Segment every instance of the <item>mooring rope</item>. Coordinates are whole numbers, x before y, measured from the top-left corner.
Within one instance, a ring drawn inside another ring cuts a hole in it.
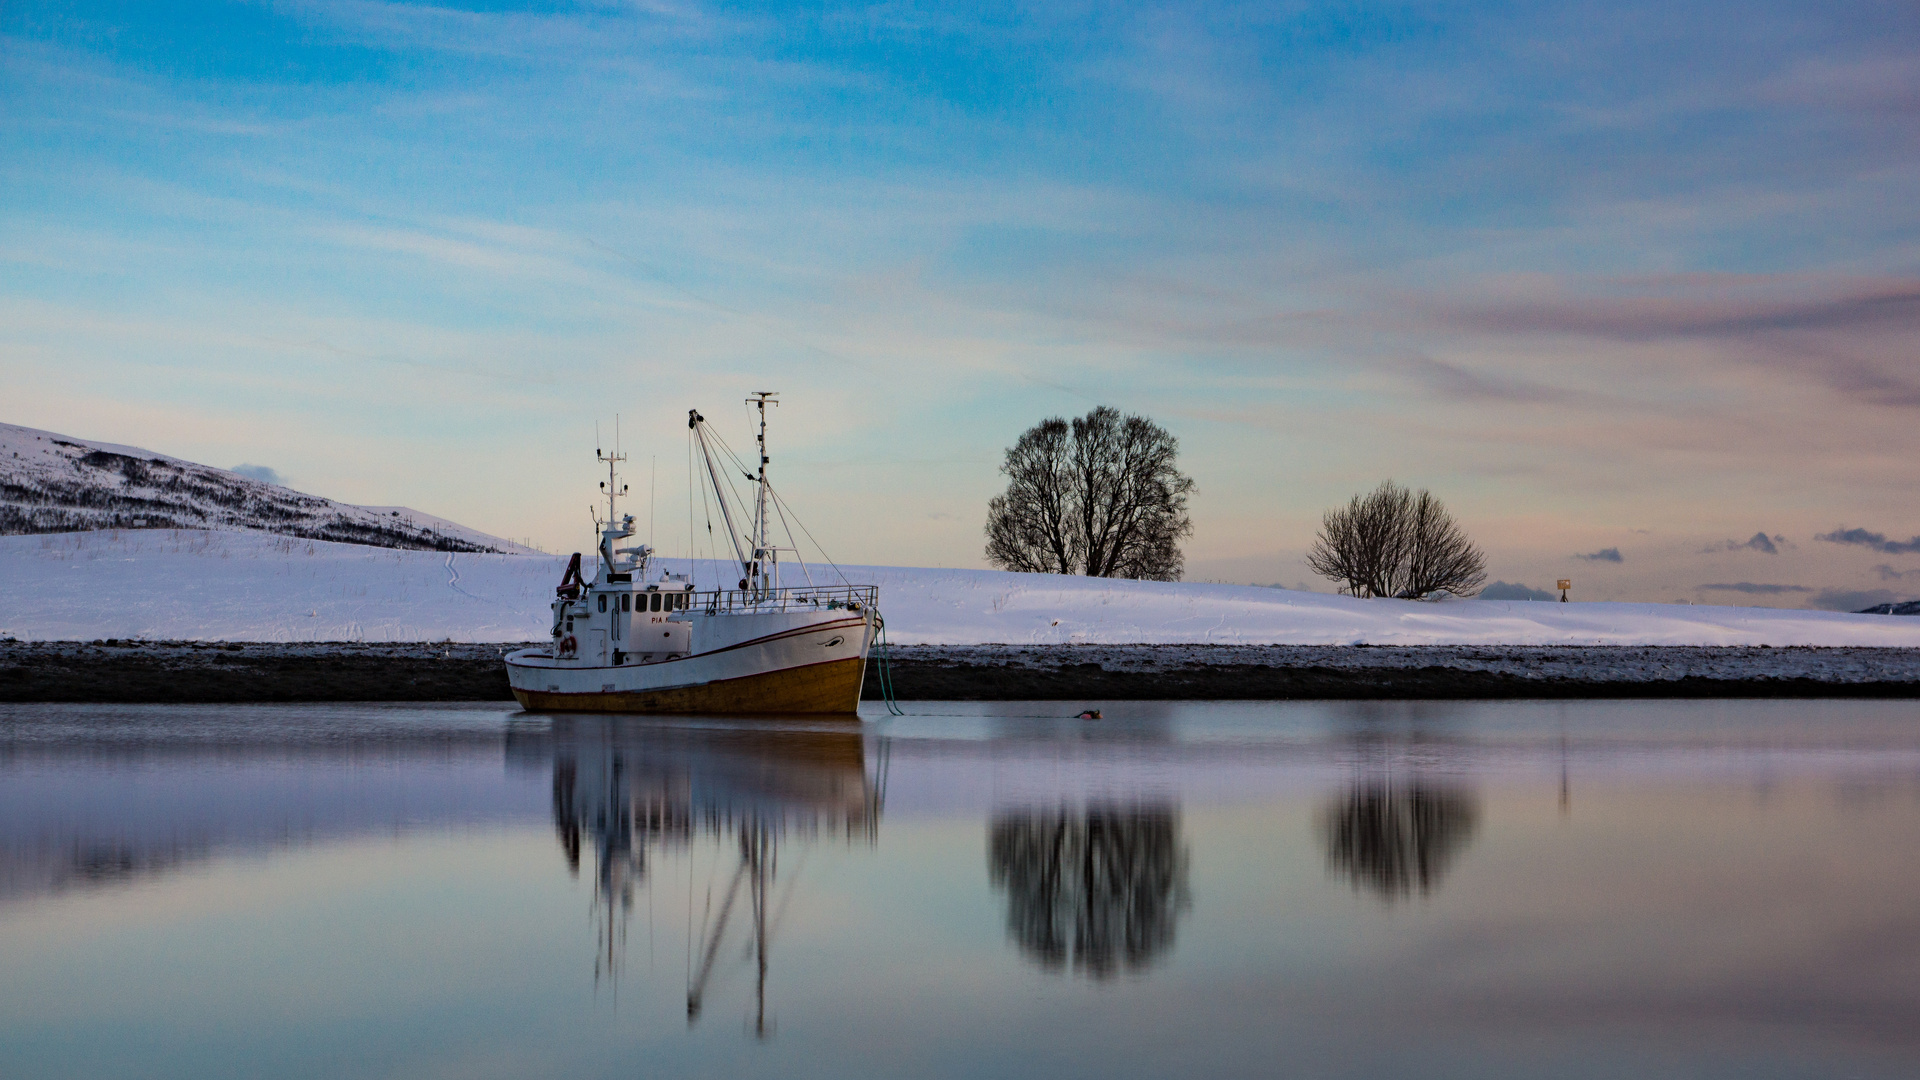
[[[895,716],[903,716],[904,712],[898,705],[891,679],[889,651],[884,619],[876,607],[874,614],[877,630],[878,674],[884,702],[890,715]]]

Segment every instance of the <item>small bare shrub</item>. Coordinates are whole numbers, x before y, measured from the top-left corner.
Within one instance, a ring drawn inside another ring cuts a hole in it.
[[[1440,591],[1470,596],[1485,579],[1483,554],[1470,542],[1438,498],[1423,488],[1416,493],[1387,480],[1369,494],[1353,496],[1346,506],[1326,512],[1322,529],[1306,559],[1313,572],[1344,584],[1345,591],[1359,597],[1420,598]]]

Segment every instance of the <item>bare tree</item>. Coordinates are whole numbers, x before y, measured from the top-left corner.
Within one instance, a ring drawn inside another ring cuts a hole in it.
[[[1027,430],[1007,453],[1001,471],[1010,478],[1007,491],[991,499],[986,527],[988,561],[1008,570],[1177,581],[1184,566],[1179,541],[1192,533],[1186,502],[1194,483],[1176,468],[1177,439],[1149,420],[1102,406],[1071,422],[1052,417]]]
[[[1072,524],[1076,516],[1070,507],[1071,477],[1070,428],[1065,420],[1052,417],[1027,430],[1007,453],[1001,471],[1009,477],[1008,490],[989,501],[987,559],[1000,567],[1015,571],[1065,574],[1078,572],[1081,546],[1073,535]]]
[[[1354,495],[1347,506],[1326,512],[1321,533],[1307,555],[1308,566],[1318,574],[1344,583],[1346,592],[1363,597],[1395,595],[1399,565],[1404,561],[1408,544],[1407,522],[1411,494],[1388,481],[1368,495]]]
[[[1483,556],[1454,522],[1442,503],[1427,490],[1411,491],[1388,480],[1367,495],[1355,495],[1346,506],[1326,512],[1322,529],[1307,557],[1309,567],[1322,576],[1344,583],[1345,590],[1355,596],[1417,598],[1442,591],[1468,596],[1485,580]]]
[[[1409,540],[1396,595],[1409,598],[1417,598],[1444,591],[1459,595],[1471,595],[1485,580],[1484,557],[1454,521],[1438,499],[1422,488],[1413,498],[1407,525]]]

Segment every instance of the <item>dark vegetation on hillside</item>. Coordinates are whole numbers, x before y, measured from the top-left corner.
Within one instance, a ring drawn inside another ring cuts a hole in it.
[[[251,529],[300,538],[394,548],[456,552],[489,552],[497,549],[414,525],[402,517],[377,514],[203,466],[157,458],[139,458],[53,438],[58,454],[0,462],[0,536],[109,529]]]

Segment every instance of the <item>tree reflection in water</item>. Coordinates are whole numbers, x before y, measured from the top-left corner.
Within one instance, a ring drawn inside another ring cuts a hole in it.
[[[1367,888],[1390,900],[1410,896],[1416,888],[1423,895],[1433,892],[1452,863],[1469,844],[1477,824],[1478,808],[1470,793],[1416,781],[1404,784],[1378,780],[1358,783],[1324,810],[1320,823],[1329,869],[1350,878],[1356,888]]]
[[[1052,970],[1072,969],[1099,979],[1148,965],[1173,945],[1178,915],[1190,906],[1187,881],[1187,852],[1181,843],[1178,816],[1171,807],[1092,807],[1084,811],[1020,812],[999,815],[990,826],[988,862],[991,885],[1008,893],[1007,932],[1026,955]]]

